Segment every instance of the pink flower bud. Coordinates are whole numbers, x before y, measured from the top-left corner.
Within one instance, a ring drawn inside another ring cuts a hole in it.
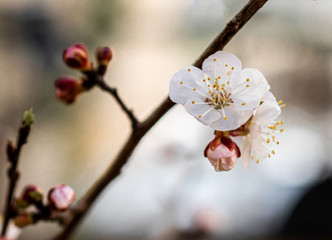
[[[208,158],[210,162],[214,167],[216,172],[217,171],[228,171],[232,169],[235,165],[238,157],[240,157],[240,151],[238,147],[230,138],[223,136],[220,137],[216,136],[207,146],[204,152],[204,156]]]
[[[84,89],[82,85],[82,81],[80,81],[74,78],[70,77],[63,77],[61,78],[60,78],[55,81],[56,95],[57,99],[64,102],[65,103],[69,104],[74,102],[78,94],[85,90]]]
[[[31,204],[38,203],[42,202],[43,198],[43,193],[41,189],[38,186],[31,184],[25,187],[22,192],[21,199],[22,199],[27,202]]]
[[[99,47],[96,51],[96,55],[98,63],[101,65],[108,65],[108,64],[111,60],[113,56],[113,54],[112,50],[108,47]]]
[[[56,210],[62,211],[66,210],[73,201],[74,201],[75,197],[75,193],[73,189],[70,186],[63,184],[60,185],[55,187],[50,190],[48,196],[49,203],[50,207],[51,207]]]
[[[20,213],[14,218],[14,222],[16,226],[22,228],[27,226],[33,223],[34,223],[34,221],[33,217],[31,213]]]
[[[64,50],[63,55],[63,60],[67,66],[71,67],[71,68],[83,71],[86,71],[91,69],[91,65],[89,60],[88,53],[86,46],[84,44],[78,43],[80,44],[75,44],[75,45]]]

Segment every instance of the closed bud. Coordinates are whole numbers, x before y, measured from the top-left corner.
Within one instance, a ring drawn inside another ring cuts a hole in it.
[[[66,210],[73,201],[74,201],[75,197],[75,193],[73,189],[70,186],[63,184],[60,185],[55,187],[50,190],[48,194],[48,198],[50,207],[56,210],[62,211]]]
[[[86,71],[91,70],[91,64],[88,56],[88,52],[86,47],[85,45],[80,43],[81,44],[75,44],[74,46],[70,47],[63,52],[63,60],[67,66],[71,67],[71,68],[83,71]]]
[[[214,167],[216,172],[217,171],[228,171],[232,169],[235,165],[237,161],[237,158],[241,156],[240,151],[238,147],[229,137],[223,136],[216,136],[206,147],[205,151],[204,152],[204,156],[207,157],[210,162]]]
[[[100,47],[96,50],[96,54],[97,60],[99,65],[108,65],[108,64],[111,60],[113,56],[113,54],[112,50],[108,47]]]
[[[27,202],[31,204],[36,204],[42,202],[43,198],[43,193],[41,189],[38,186],[31,184],[25,187],[22,192],[21,199],[22,199]]]
[[[82,81],[80,81],[74,78],[70,77],[64,77],[57,79],[55,82],[56,95],[57,99],[65,103],[69,104],[74,102],[76,98],[84,89],[82,85]]]
[[[20,213],[14,218],[14,222],[16,226],[22,228],[27,226],[33,223],[34,223],[34,221],[32,213]]]

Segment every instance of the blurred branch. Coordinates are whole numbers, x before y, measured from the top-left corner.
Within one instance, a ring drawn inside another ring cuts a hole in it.
[[[12,217],[13,210],[12,208],[13,196],[17,181],[19,177],[18,164],[19,157],[22,147],[27,141],[28,136],[30,132],[31,126],[34,120],[34,115],[31,108],[31,111],[26,111],[24,115],[23,122],[22,120],[18,133],[17,141],[16,143],[16,148],[11,141],[8,141],[7,148],[7,154],[8,160],[11,165],[8,170],[9,185],[7,197],[4,209],[4,218],[1,236],[5,236],[7,228],[9,221]]]
[[[76,228],[80,222],[90,209],[94,202],[107,185],[120,174],[122,168],[126,163],[139,142],[144,136],[165,113],[175,105],[167,96],[166,98],[144,122],[140,123],[137,122],[136,128],[133,128],[132,133],[119,154],[108,168],[82,198],[76,204],[75,208],[72,208],[72,219],[63,222],[69,222],[65,224],[63,230],[55,239],[61,240],[69,238],[69,237]],[[224,29],[211,43],[194,64],[197,67],[201,67],[204,60],[210,55],[218,50],[222,50],[225,46],[232,38],[244,25],[268,0],[249,0],[248,2],[233,19],[229,21]],[[101,88],[109,92],[114,96],[111,90],[104,85],[100,85]],[[130,111],[126,113],[129,115]]]
[[[126,114],[130,120],[132,125],[133,131],[135,131],[139,123],[132,110],[129,110],[122,100],[119,96],[116,88],[113,88],[107,85],[105,81],[101,78],[97,78],[95,82],[95,83],[98,87],[112,95],[121,107],[122,109]]]

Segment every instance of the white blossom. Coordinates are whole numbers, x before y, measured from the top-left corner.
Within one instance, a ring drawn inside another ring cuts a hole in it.
[[[252,115],[254,110],[259,104],[262,97],[268,91],[269,86],[266,80],[260,71],[250,68],[242,69],[241,61],[233,54],[221,51],[220,50],[206,59],[203,63],[202,70],[193,66],[187,67],[175,73],[171,80],[169,90],[169,95],[171,100],[184,106],[187,112],[194,116],[198,120],[204,124],[210,126],[214,129],[220,131],[227,131],[236,129],[247,121]]]
[[[280,143],[276,138],[276,134],[285,131],[278,128],[284,123],[276,120],[276,118],[280,115],[281,111],[279,104],[282,104],[282,101],[277,102],[275,98],[269,90],[262,99],[261,104],[254,112],[253,119],[249,122],[250,126],[249,134],[244,137],[244,141],[242,147],[241,153],[245,168],[248,166],[249,160],[250,158],[258,162],[267,158],[275,154],[275,150],[272,149],[271,145],[276,145]],[[284,107],[285,105],[280,106]]]

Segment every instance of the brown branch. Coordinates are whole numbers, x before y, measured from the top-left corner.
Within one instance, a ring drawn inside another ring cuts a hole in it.
[[[119,154],[114,161],[105,172],[88,191],[77,203],[76,208],[72,210],[73,215],[69,222],[69,224],[64,226],[64,230],[54,239],[60,240],[69,238],[69,237],[76,228],[80,222],[90,209],[94,202],[107,185],[120,174],[122,168],[126,163],[139,142],[157,121],[170,109],[175,105],[171,100],[167,97],[161,104],[144,122],[138,123],[136,128],[131,135]],[[208,56],[217,51],[222,49],[242,27],[268,0],[250,0],[231,21],[229,21],[224,29],[213,41],[194,64],[197,67],[201,67],[203,62]]]
[[[122,109],[126,114],[130,120],[131,122],[133,131],[135,131],[139,122],[133,113],[133,111],[127,108],[127,107],[119,96],[116,88],[113,88],[107,85],[105,81],[101,78],[96,78],[95,83],[98,87],[112,95],[118,103]]]
[[[31,128],[31,124],[33,123],[34,117],[32,110],[25,112],[24,118],[20,126],[18,133],[17,141],[16,143],[16,148],[11,141],[8,141],[7,148],[7,154],[8,160],[11,165],[8,170],[7,175],[8,173],[9,183],[8,192],[5,204],[4,211],[4,218],[1,236],[5,236],[7,228],[9,221],[13,216],[14,212],[12,208],[13,197],[18,178],[19,178],[18,163],[19,158],[22,147],[27,141],[28,136]]]

